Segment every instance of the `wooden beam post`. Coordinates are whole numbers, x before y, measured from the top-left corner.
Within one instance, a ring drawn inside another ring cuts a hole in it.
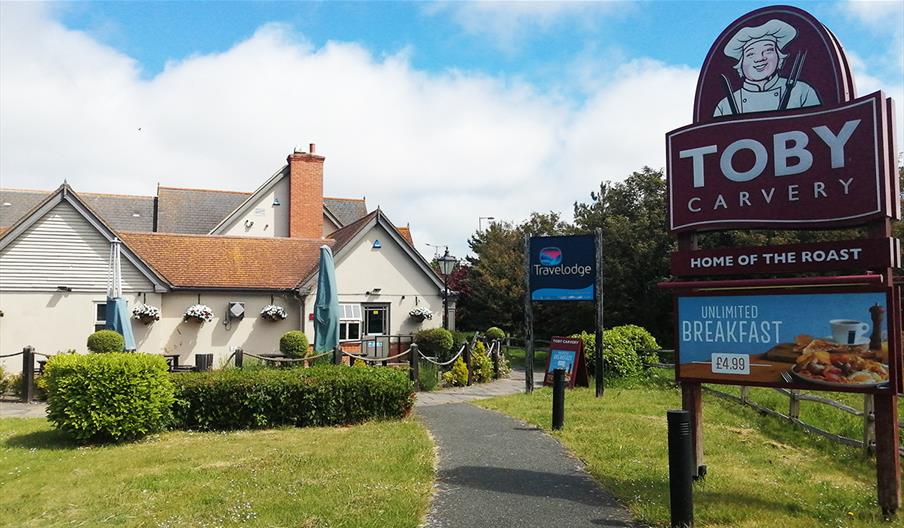
[[[884,516],[890,517],[895,514],[900,505],[901,495],[901,464],[898,450],[899,442],[898,417],[897,408],[898,403],[895,391],[885,390],[874,394],[875,414],[876,454],[878,502]]]
[[[703,464],[703,442],[702,425],[703,421],[702,402],[702,388],[700,383],[681,382],[683,409],[690,413],[691,427],[691,433],[694,459],[693,462],[693,472],[695,477],[700,475],[700,468]]]

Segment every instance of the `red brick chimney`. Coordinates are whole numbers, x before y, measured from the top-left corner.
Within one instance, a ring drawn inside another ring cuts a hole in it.
[[[323,237],[323,165],[325,158],[315,154],[315,144],[311,143],[308,152],[302,152],[296,149],[287,159],[290,180],[289,201],[289,238],[312,238],[319,239]]]

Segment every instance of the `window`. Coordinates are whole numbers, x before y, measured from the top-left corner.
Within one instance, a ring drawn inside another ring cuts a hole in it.
[[[359,340],[361,336],[361,330],[362,312],[361,305],[357,304],[340,304],[340,320],[339,337],[340,341],[352,341]]]
[[[364,320],[365,324],[365,334],[370,336],[375,335],[389,335],[389,305],[369,305],[364,306],[365,316]]]
[[[95,318],[94,331],[106,329],[106,302],[99,301],[95,301]]]

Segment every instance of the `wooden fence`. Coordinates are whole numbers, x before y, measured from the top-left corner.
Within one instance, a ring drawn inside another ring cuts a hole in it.
[[[740,395],[738,396],[706,386],[702,386],[704,391],[716,397],[748,406],[765,415],[775,416],[811,433],[816,434],[837,443],[859,448],[867,455],[872,455],[875,451],[875,420],[873,395],[864,393],[863,398],[864,403],[863,410],[859,410],[846,404],[832,399],[803,392],[797,389],[771,388],[773,390],[789,398],[788,414],[761,405],[750,398],[750,387],[740,386]],[[856,439],[833,433],[800,420],[800,409],[801,401],[807,401],[825,405],[843,412],[862,418],[863,422],[863,429],[862,438]],[[666,369],[674,369],[674,363],[647,363],[647,367]],[[674,354],[672,350],[657,351],[665,355]],[[904,457],[904,447],[899,447],[899,453]],[[899,424],[899,428],[904,429],[904,424]]]

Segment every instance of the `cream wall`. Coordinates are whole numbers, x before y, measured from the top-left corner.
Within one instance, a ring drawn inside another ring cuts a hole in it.
[[[288,237],[289,185],[289,177],[283,177],[266,193],[261,196],[245,213],[220,229],[218,234],[237,236],[277,237]],[[280,206],[273,205],[274,198],[278,199]],[[250,227],[246,227],[246,221],[250,223]]]
[[[260,310],[271,302],[271,295],[258,293],[248,294],[201,293],[201,302],[213,309],[216,318],[210,323],[183,322],[182,317],[186,308],[198,302],[198,293],[169,292],[164,294],[144,293],[125,295],[130,307],[143,300],[161,309],[161,319],[148,325],[133,320],[132,325],[138,350],[149,353],[180,354],[180,363],[194,364],[194,353],[214,353],[214,366],[221,366],[237,346],[256,354],[277,353],[279,337],[287,331],[299,328],[300,302],[290,296],[274,296],[274,303],[287,309],[288,319],[276,323],[260,319]],[[0,308],[5,314],[0,320],[0,355],[20,352],[25,345],[33,345],[37,352],[48,354],[74,349],[87,354],[86,339],[94,330],[96,301],[106,302],[106,293],[38,293],[0,292]],[[232,322],[228,328],[223,324],[228,301],[245,302],[246,317]],[[2,360],[5,372],[20,372],[21,356]]]
[[[390,308],[390,334],[395,335],[408,335],[423,329],[442,327],[442,293],[436,286],[392,238],[383,227],[377,225],[353,248],[347,248],[341,258],[337,259],[336,266],[337,288],[339,292],[340,303],[365,303],[388,304]],[[313,324],[308,320],[314,309],[315,290],[307,297],[305,328],[309,340],[313,340]],[[408,312],[417,306],[428,308],[435,314],[431,320],[417,322],[408,316]],[[373,249],[373,241],[378,238],[382,244],[382,249]],[[375,288],[381,288],[378,295],[364,295]]]

